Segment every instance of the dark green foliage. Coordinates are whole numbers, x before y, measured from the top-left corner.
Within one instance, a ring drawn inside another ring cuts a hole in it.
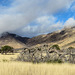
[[[69,47],[68,49],[75,49],[73,47]]]
[[[58,50],[60,50],[60,47],[56,44],[51,47],[52,48]]]
[[[1,48],[1,52],[3,55],[3,53],[7,54],[9,52],[13,52],[13,47],[7,46],[8,45],[4,46]]]
[[[53,60],[48,60],[47,63],[62,63],[64,62],[60,59],[57,59]]]
[[[9,60],[4,59],[1,61],[6,62]]]
[[[39,51],[41,51],[41,48],[38,48]]]

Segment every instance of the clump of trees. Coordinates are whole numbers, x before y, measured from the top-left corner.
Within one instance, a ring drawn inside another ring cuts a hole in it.
[[[0,48],[2,49],[0,50],[1,54],[5,54],[4,53],[6,54],[9,53],[13,53],[13,47],[7,45]]]

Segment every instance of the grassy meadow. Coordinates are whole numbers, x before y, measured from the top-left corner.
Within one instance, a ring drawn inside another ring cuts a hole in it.
[[[69,64],[45,64],[47,63],[43,64],[35,64],[20,62],[7,62],[3,63],[5,62],[0,62],[0,75],[75,75],[75,65]]]
[[[0,75],[75,75],[75,65],[73,64],[51,64],[45,63],[35,64],[31,63],[19,62],[10,61],[11,58],[13,58],[11,57],[16,58],[18,54],[13,54],[15,55],[0,55]],[[3,61],[1,60],[5,60],[4,59],[8,61]]]
[[[4,61],[3,62],[5,61],[3,60],[10,61],[13,59],[18,58],[16,57],[20,54],[18,53],[11,54],[13,53],[9,54],[6,55],[4,54],[5,55],[0,54],[0,62]]]

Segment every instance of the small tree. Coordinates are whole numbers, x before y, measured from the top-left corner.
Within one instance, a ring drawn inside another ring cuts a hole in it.
[[[60,47],[56,44],[54,45],[50,48],[55,48],[56,50],[60,50]]]
[[[1,49],[1,53],[3,54],[3,53],[7,54],[9,52],[13,52],[13,47],[9,46],[5,45],[7,46],[3,46]]]

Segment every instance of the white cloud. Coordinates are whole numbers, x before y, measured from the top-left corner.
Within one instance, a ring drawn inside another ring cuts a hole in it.
[[[48,17],[49,16],[39,17],[45,15],[50,15],[59,11],[63,9],[64,9],[68,10],[66,9],[70,8],[71,5],[74,0],[14,0],[14,2],[9,6],[11,7],[1,6],[0,7],[0,33],[8,31],[10,32],[14,32],[19,34],[23,34],[23,36],[26,32],[29,33],[27,32],[32,33],[28,35],[32,36],[40,33],[45,33],[50,31],[50,32],[56,29],[57,29],[61,26],[58,24],[62,24],[59,22],[55,23],[57,24],[53,23],[56,21],[56,18],[52,16]],[[38,20],[37,21],[39,25],[34,26],[30,26],[29,24],[36,19],[37,19],[38,17]],[[55,29],[52,28],[55,27],[56,27]],[[25,27],[24,30],[23,27],[24,27]],[[59,26],[59,27],[58,27],[55,26]],[[23,30],[22,32],[22,28]]]
[[[69,18],[64,24],[65,27],[70,27],[75,26],[75,19],[73,18]]]
[[[73,18],[69,18],[65,23],[61,22],[60,21],[56,22],[57,18],[53,16],[43,16],[39,18],[38,17],[36,21],[38,25],[36,26],[37,25],[33,26],[29,25],[25,26],[22,30],[22,32],[26,34],[26,36],[30,36],[31,37],[35,35],[41,35],[39,34],[49,33],[55,31],[56,31],[65,27],[65,28],[75,26],[75,19]]]
[[[52,16],[44,16],[37,18],[37,22],[41,24],[44,23],[45,24],[49,24],[50,23],[51,24],[55,22],[56,18]]]
[[[31,36],[30,37],[34,35],[38,35],[42,34],[47,33],[58,30],[62,28],[62,24],[59,20],[59,22],[55,22],[57,19],[53,16],[43,16],[38,18],[37,17],[36,21],[38,25],[33,26],[29,25],[25,26],[22,30],[22,32],[24,32],[27,36]]]

